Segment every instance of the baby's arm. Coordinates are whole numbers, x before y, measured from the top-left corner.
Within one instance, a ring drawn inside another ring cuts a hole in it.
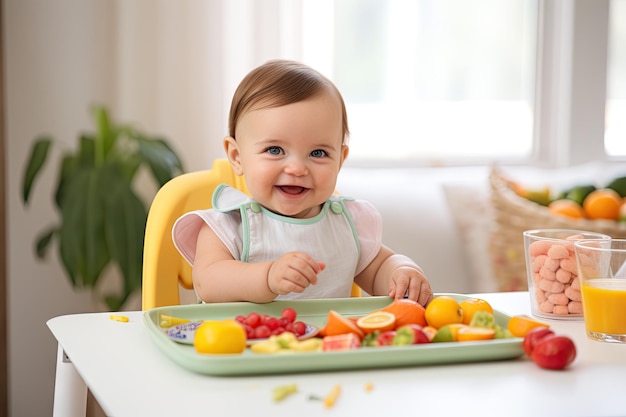
[[[271,301],[278,295],[293,292],[302,292],[308,285],[317,283],[317,275],[324,268],[323,264],[318,263],[305,253],[299,252],[290,252],[273,261],[254,263],[248,263],[233,259],[231,253],[208,225],[204,224],[198,234],[195,259],[192,271],[192,276],[195,290],[199,297],[206,302],[248,301],[261,303]]]
[[[425,307],[433,299],[433,292],[425,275],[419,266],[407,256],[395,253],[388,248],[383,246],[377,255],[367,268],[356,277],[355,281],[367,292],[374,295],[387,295],[396,299],[403,298],[406,293],[408,298],[416,301]]]

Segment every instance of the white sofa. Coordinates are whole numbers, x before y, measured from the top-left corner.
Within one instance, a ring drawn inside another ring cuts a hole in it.
[[[462,293],[498,291],[498,283],[493,273],[489,245],[493,226],[489,179],[490,167],[485,166],[465,167],[384,168],[359,168],[344,166],[339,178],[337,187],[343,194],[370,201],[379,209],[383,218],[384,243],[395,251],[412,257],[425,271],[435,292],[453,292]],[[558,169],[543,169],[528,167],[499,167],[509,177],[530,188],[549,185],[554,193],[572,186],[593,183],[600,187],[618,176],[626,176],[626,164],[611,164],[591,163],[580,166]]]

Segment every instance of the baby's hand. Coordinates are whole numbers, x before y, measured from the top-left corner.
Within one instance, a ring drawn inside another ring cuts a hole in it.
[[[417,302],[425,307],[433,298],[433,292],[428,281],[422,272],[414,268],[406,266],[402,266],[395,269],[392,274],[389,283],[389,296],[398,299],[403,298],[408,292],[408,298]]]
[[[274,294],[283,295],[293,292],[300,293],[304,291],[309,285],[317,283],[317,274],[324,270],[326,264],[316,261],[306,253],[300,252],[289,252],[278,259],[274,261],[268,272],[268,287]]]

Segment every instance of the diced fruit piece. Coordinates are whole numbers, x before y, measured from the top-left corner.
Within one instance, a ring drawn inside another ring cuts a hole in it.
[[[378,346],[388,346],[392,345],[397,331],[391,330],[380,333],[377,339],[377,342]]]
[[[176,325],[185,323],[190,322],[190,320],[163,314],[162,313],[159,317],[159,326],[163,328],[168,328],[173,326]]]
[[[430,341],[432,341],[434,337],[437,332],[437,329],[431,326],[426,326],[422,328],[425,334],[426,334]]]
[[[459,329],[457,335],[457,339],[459,342],[468,341],[472,341],[489,340],[495,338],[495,330],[490,328],[478,327],[473,327],[470,326]]]
[[[322,351],[340,351],[353,349],[361,347],[361,340],[359,336],[354,333],[346,333],[342,334],[327,336],[324,337],[322,343]]]
[[[452,324],[447,324],[439,328],[432,341],[433,342],[452,342],[458,340],[458,333],[460,329],[465,328],[470,326],[460,323],[450,323]]]
[[[398,327],[408,324],[417,324],[422,326],[426,326],[425,312],[425,308],[415,301],[408,299],[398,299],[393,301],[387,306],[380,310],[394,314],[395,318],[395,326]]]
[[[295,384],[287,384],[289,385],[284,385],[276,387],[272,390],[273,394],[273,397],[274,401],[278,402],[290,395],[297,392],[297,385]]]
[[[547,323],[540,322],[526,315],[517,315],[510,318],[508,323],[507,328],[513,336],[518,337],[524,337],[532,329],[536,327],[549,327]]]
[[[415,324],[407,324],[396,329],[396,333],[392,342],[393,345],[409,345],[414,344],[429,343],[430,341],[429,337],[424,332],[422,326]]]
[[[372,347],[379,346],[378,342],[378,338],[382,332],[378,331],[373,331],[375,332],[368,333],[366,334],[362,340],[361,346],[365,347]]]
[[[382,332],[389,330],[394,329],[396,321],[395,315],[393,313],[382,311],[378,311],[369,314],[365,316],[359,318],[356,322],[357,326],[366,333],[369,333],[377,330]]]

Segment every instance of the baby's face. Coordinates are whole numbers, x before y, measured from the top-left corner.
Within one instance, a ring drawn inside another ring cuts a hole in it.
[[[335,189],[338,174],[348,151],[347,146],[343,144],[342,119],[340,103],[336,98],[328,94],[324,93],[307,100],[279,107],[252,110],[242,116],[237,126],[237,141],[227,138],[227,151],[232,159],[238,160],[249,190],[253,198],[269,210],[287,216],[299,218],[309,218],[319,213],[320,205],[329,198]]]

